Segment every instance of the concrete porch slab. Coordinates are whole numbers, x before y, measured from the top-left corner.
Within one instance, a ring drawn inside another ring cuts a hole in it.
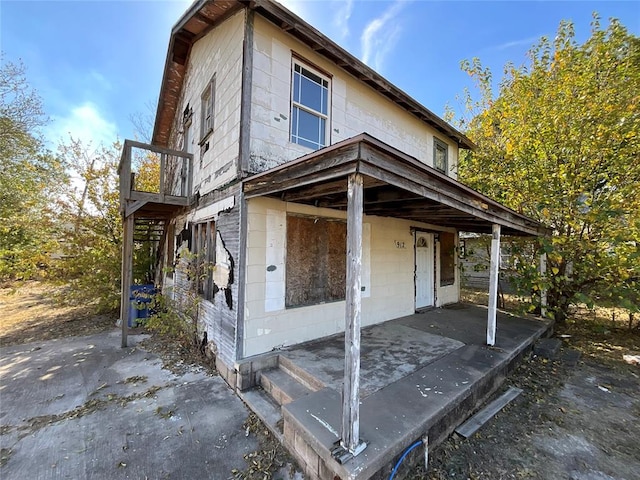
[[[360,378],[361,394],[363,398],[433,362],[439,358],[465,345],[461,341],[430,333],[405,325],[396,320],[365,328],[361,332]],[[339,335],[317,342],[310,343],[283,351],[280,357],[285,357],[316,378],[326,386],[340,391],[344,378],[344,335]]]
[[[306,345],[306,351],[334,353],[331,359],[297,353],[298,366],[314,371],[331,379],[328,387],[303,397],[283,407],[285,444],[297,458],[310,478],[368,479],[388,476],[395,460],[412,443],[428,435],[430,448],[440,442],[497,388],[522,354],[551,327],[551,323],[499,313],[496,347],[484,346],[487,309],[466,304],[452,308],[437,309],[391,321],[378,327],[427,342],[440,348],[434,359],[426,352],[395,357],[385,355],[386,349],[394,350],[392,342],[412,341],[388,338],[388,345],[380,345],[367,353],[378,360],[379,365],[364,373],[372,376],[365,390],[368,394],[361,399],[360,418],[361,438],[369,444],[363,453],[341,465],[332,458],[330,451],[340,436],[341,414],[341,371],[334,367],[343,359],[343,350],[335,351],[336,339],[325,340],[326,347]],[[385,383],[374,376],[386,367],[395,371],[385,375]],[[401,368],[401,357],[409,361],[410,366]],[[366,328],[363,332],[363,347],[368,336]],[[334,366],[325,368],[319,362]],[[282,354],[290,355],[293,349]],[[443,340],[431,340],[439,336]]]

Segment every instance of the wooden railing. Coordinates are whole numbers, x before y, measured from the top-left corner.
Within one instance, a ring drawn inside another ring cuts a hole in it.
[[[193,155],[183,151],[178,151],[151,145],[131,140],[125,140],[118,169],[120,186],[120,201],[121,211],[127,216],[133,213],[147,203],[157,203],[181,206],[186,206],[190,204],[192,193],[192,181]]]

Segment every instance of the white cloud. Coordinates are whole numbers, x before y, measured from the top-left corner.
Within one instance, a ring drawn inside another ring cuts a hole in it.
[[[534,37],[530,37],[523,39],[506,42],[504,43],[490,48],[490,50],[504,50],[515,47],[526,45],[531,46],[538,41],[541,37],[535,36]]]
[[[95,148],[101,144],[108,145],[117,139],[117,128],[116,124],[107,120],[101,113],[96,105],[91,102],[85,102],[79,105],[70,108],[67,115],[60,115],[52,116],[50,125],[45,128],[45,137],[50,141],[52,145],[57,145],[61,140],[67,142],[70,134],[75,139],[81,140],[87,145],[90,141]]]
[[[353,9],[353,0],[333,0],[333,4],[339,4],[334,15],[333,20],[333,25],[336,29],[342,39],[346,39],[349,35],[349,25],[348,25]]]
[[[105,76],[98,72],[93,69],[89,74],[90,80],[94,83],[100,88],[105,91],[110,91],[114,88],[111,83]]]
[[[400,25],[395,20],[407,2],[401,0],[397,0],[378,17],[369,22],[363,31],[361,37],[362,61],[378,71],[382,70],[383,65],[387,56],[393,49],[401,31]]]

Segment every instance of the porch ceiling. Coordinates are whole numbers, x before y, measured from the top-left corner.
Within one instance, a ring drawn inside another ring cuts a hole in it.
[[[360,172],[364,178],[364,214],[399,218],[454,228],[464,231],[483,233],[491,233],[492,223],[500,224],[504,235],[525,236],[542,236],[550,234],[550,230],[539,223],[500,204],[367,134],[362,134],[244,180],[243,189],[246,198],[268,196],[287,201],[341,210],[347,210],[347,178],[349,174]]]

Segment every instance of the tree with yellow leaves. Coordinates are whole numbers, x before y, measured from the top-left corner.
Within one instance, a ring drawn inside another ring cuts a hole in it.
[[[538,220],[553,228],[553,236],[540,242],[537,253],[546,252],[548,256],[548,275],[543,279],[538,275],[534,256],[517,249],[520,287],[529,292],[547,287],[551,311],[557,320],[564,321],[574,303],[611,303],[634,311],[638,311],[640,276],[640,40],[613,18],[606,29],[602,28],[598,17],[594,14],[590,39],[581,45],[576,42],[573,24],[562,22],[553,41],[543,37],[530,51],[528,64],[518,67],[507,65],[496,96],[493,92],[491,72],[476,59],[461,66],[476,80],[481,98],[475,102],[467,94],[467,108],[474,114],[464,128],[479,148],[460,158],[459,177],[462,181],[518,211]]]

